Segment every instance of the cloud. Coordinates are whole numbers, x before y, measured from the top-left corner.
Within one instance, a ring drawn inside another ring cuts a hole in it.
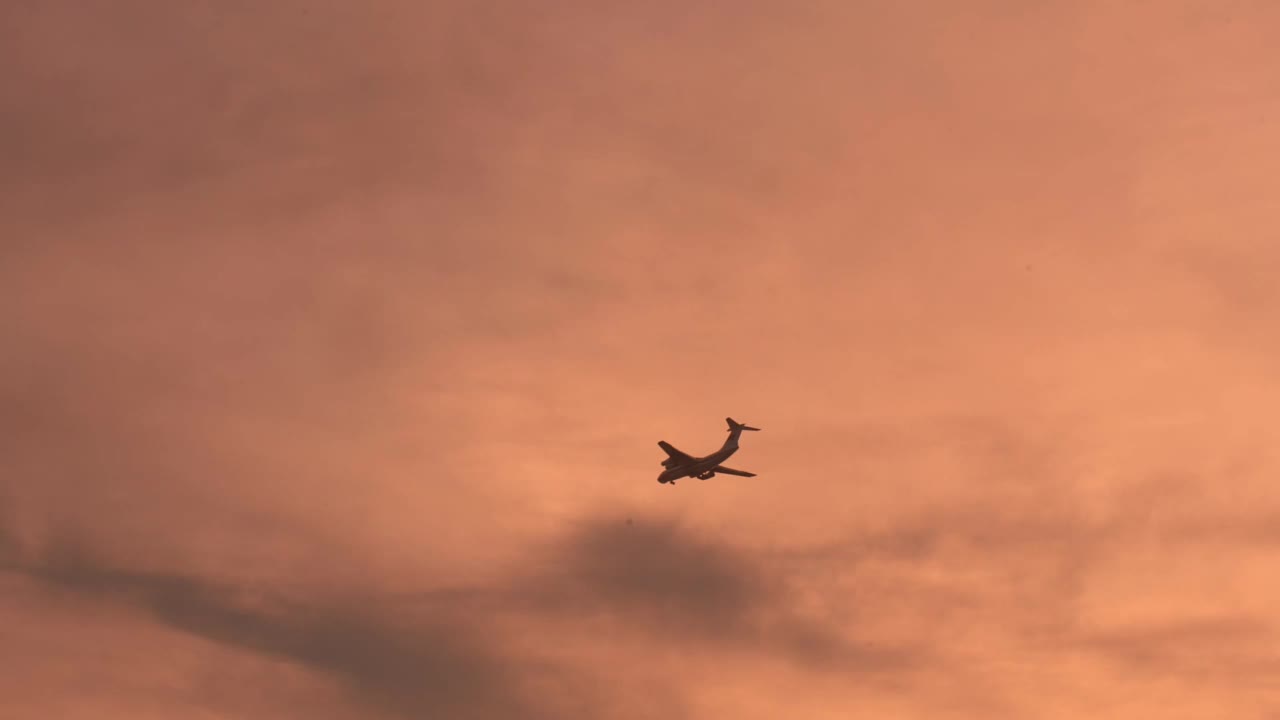
[[[886,678],[897,688],[946,688],[967,676],[977,680],[988,651],[1034,663],[1080,653],[1138,678],[1210,676],[1220,683],[1257,679],[1275,667],[1266,648],[1271,628],[1245,611],[1202,619],[1174,614],[1149,624],[1117,624],[1089,615],[1081,597],[1097,591],[1098,569],[1149,540],[1174,540],[1182,526],[1176,517],[1152,524],[1146,505],[1127,502],[1109,515],[1091,516],[1069,506],[1005,513],[976,502],[960,507],[892,519],[879,528],[851,533],[840,543],[792,550],[758,549],[645,512],[600,512],[581,519],[545,545],[524,548],[517,566],[492,581],[407,595],[345,586],[325,592],[286,591],[270,583],[230,583],[189,572],[141,570],[88,550],[89,544],[70,538],[24,554],[9,524],[0,523],[0,549],[8,548],[7,566],[55,591],[95,602],[106,600],[132,607],[165,626],[244,652],[287,661],[336,681],[366,711],[393,717],[490,717],[647,716],[621,699],[618,682],[640,683],[632,668],[610,667],[614,649],[600,637],[631,644],[645,658],[675,650],[687,658],[765,660],[806,672],[835,673],[844,685],[873,690]],[[647,698],[668,718],[692,714],[685,692],[660,685]],[[832,573],[852,584],[830,589],[829,603],[814,611],[805,598],[825,592]],[[1016,692],[1001,684],[987,693]]]
[[[798,612],[799,598],[791,584],[798,570],[773,554],[745,549],[703,536],[670,520],[644,517],[624,521],[622,515],[607,515],[586,521],[558,547],[551,570],[531,580],[520,591],[537,600],[542,608],[575,616],[592,615],[624,626],[637,627],[656,641],[751,650],[814,669],[827,668],[871,673],[906,670],[923,659],[920,648],[879,647],[848,637],[849,629],[836,619],[810,616]]]
[[[591,706],[591,693],[569,673],[556,673],[550,666],[502,650],[503,644],[481,617],[452,617],[441,614],[423,619],[385,605],[291,598],[256,588],[223,584],[180,573],[141,571],[119,567],[92,554],[79,542],[62,540],[35,559],[18,562],[19,572],[53,590],[96,602],[113,601],[141,610],[163,625],[237,649],[287,661],[334,678],[367,707],[395,717],[495,718],[500,717],[552,718]],[[556,692],[544,692],[549,684]]]
[[[710,717],[816,715],[881,677],[918,685],[864,717],[935,717],[941,674],[987,695],[1072,693],[1062,682],[1092,668],[1139,677],[1259,662],[1278,538],[1272,453],[1263,447],[1247,479],[1219,459],[1270,442],[1278,255],[1267,243],[1275,11],[1244,22],[1072,4],[947,15],[899,4],[45,3],[0,6],[0,557],[34,591],[130,610],[127,620],[84,613],[85,623],[155,625],[155,644],[211,645],[237,668],[295,664],[309,682],[345,689],[361,714],[619,717],[615,687],[640,687],[677,718],[689,697],[717,683],[652,658],[681,653],[722,669],[752,713],[691,698]],[[761,473],[749,482],[655,494],[648,451],[702,408],[747,407],[768,431],[743,466]],[[1138,477],[1187,472],[1187,491],[1119,492]],[[690,525],[611,509],[689,507]],[[25,553],[22,540],[74,528],[76,539]],[[39,604],[6,606],[5,625],[22,624]],[[47,667],[63,665],[57,649],[32,643]],[[971,716],[1044,716],[1035,706]]]
[[[1259,619],[1236,615],[1220,615],[1158,624],[1144,624],[1119,628],[1082,631],[1077,639],[1077,646],[1093,651],[1124,670],[1147,675],[1185,679],[1228,678],[1236,681],[1274,678],[1280,669],[1280,660],[1274,652],[1274,628]]]
[[[396,717],[560,717],[595,712],[609,703],[589,682],[593,671],[521,649],[502,632],[514,626],[534,638],[588,639],[602,626],[655,651],[660,647],[713,655],[743,650],[800,667],[868,675],[909,671],[925,659],[920,650],[863,645],[839,621],[800,613],[784,565],[701,535],[667,519],[607,517],[587,520],[548,547],[529,550],[525,559],[533,569],[487,585],[402,596],[341,592],[332,597],[300,595],[263,586],[222,582],[181,572],[132,569],[91,552],[87,543],[67,535],[36,553],[11,552],[7,566],[52,591],[95,602],[108,601],[141,611],[162,625],[241,651],[288,661],[333,678],[366,707]],[[662,705],[667,716],[680,716],[683,706],[677,697],[654,691],[651,701]],[[625,717],[631,711],[617,707],[613,716]]]

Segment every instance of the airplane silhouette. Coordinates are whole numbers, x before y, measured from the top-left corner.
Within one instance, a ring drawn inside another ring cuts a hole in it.
[[[753,473],[725,467],[719,464],[738,451],[738,441],[742,431],[756,431],[760,429],[739,423],[730,418],[726,418],[729,435],[722,447],[716,452],[704,457],[694,457],[677,449],[665,441],[659,441],[658,445],[669,456],[661,463],[666,469],[657,478],[659,483],[674,485],[677,479],[688,477],[696,477],[702,481],[712,477],[717,473],[748,477],[755,477]]]

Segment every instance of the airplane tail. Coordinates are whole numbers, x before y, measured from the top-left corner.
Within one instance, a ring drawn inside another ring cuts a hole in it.
[[[738,430],[759,431],[759,428],[753,427],[737,422],[731,418],[726,417],[726,421],[728,425],[728,431],[731,432]]]

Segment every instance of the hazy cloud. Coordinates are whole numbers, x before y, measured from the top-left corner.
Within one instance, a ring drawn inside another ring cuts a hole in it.
[[[9,568],[54,590],[92,601],[109,601],[142,610],[161,624],[245,651],[282,658],[333,677],[373,707],[412,717],[445,713],[453,717],[550,717],[601,702],[588,670],[517,653],[501,641],[503,624],[513,621],[528,631],[583,636],[601,625],[648,644],[714,652],[738,648],[801,666],[860,675],[910,671],[924,660],[921,649],[865,646],[836,620],[797,615],[785,566],[698,534],[664,519],[614,517],[587,521],[561,541],[527,556],[536,573],[518,572],[503,584],[401,597],[357,592],[349,599],[298,596],[277,589],[224,583],[174,572],[134,570],[111,563],[64,535],[39,552],[10,552]]]
[[[1167,678],[1185,682],[1195,682],[1209,679],[1242,682],[1250,684],[1273,683],[1280,666],[1280,654],[1275,649],[1275,624],[1262,618],[1239,615],[1229,615],[1199,619],[1191,618],[1180,622],[1084,631],[1075,639],[1078,647],[1089,650],[1114,663],[1122,670],[1162,679]]]
[[[65,542],[55,546],[36,561],[21,563],[20,572],[54,590],[70,592],[92,602],[111,601],[142,610],[164,625],[249,652],[281,658],[335,678],[371,707],[404,717],[555,717],[586,711],[587,685],[571,673],[503,652],[497,631],[481,616],[468,616],[465,608],[453,608],[449,616],[416,618],[399,607],[365,603],[346,604],[323,598],[290,598],[256,588],[224,585],[176,573],[139,571],[119,568],[89,554],[82,544]],[[536,695],[533,683],[541,678],[545,682]]]
[[[624,522],[621,514],[588,520],[560,546],[561,555],[548,573],[518,592],[539,602],[545,609],[577,616],[599,614],[620,625],[643,628],[646,636],[658,642],[681,645],[707,643],[758,652],[812,667],[846,671],[852,674],[907,670],[924,659],[920,648],[879,647],[858,638],[837,618],[806,617],[797,612],[796,583],[806,579],[782,558],[703,536],[668,519],[644,517]]]
[[[1280,705],[1261,680],[1273,667],[1277,500],[1275,210],[1276,5],[1252,0],[1208,13],[1194,1],[1143,7],[1097,2],[546,3],[44,1],[0,3],[0,286],[0,555],[8,569],[0,627],[22,627],[27,649],[0,664],[26,715],[98,720],[172,718],[205,668],[305,680],[283,694],[356,716],[643,717],[979,717],[1254,716]],[[765,427],[732,463],[759,476],[657,486],[658,437],[695,453],[718,442],[725,413]],[[83,688],[63,660],[104,661],[71,645],[84,633],[119,645],[137,629],[148,636],[120,674]],[[199,696],[256,714],[254,691],[228,681]]]

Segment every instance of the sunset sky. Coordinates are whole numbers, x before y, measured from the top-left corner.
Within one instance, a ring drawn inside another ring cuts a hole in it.
[[[0,720],[353,720],[1195,719],[1280,720],[1280,6],[1271,0],[675,1],[15,0],[0,14]],[[729,464],[759,475],[659,485],[660,438],[700,455],[723,442],[726,415],[758,427]]]

